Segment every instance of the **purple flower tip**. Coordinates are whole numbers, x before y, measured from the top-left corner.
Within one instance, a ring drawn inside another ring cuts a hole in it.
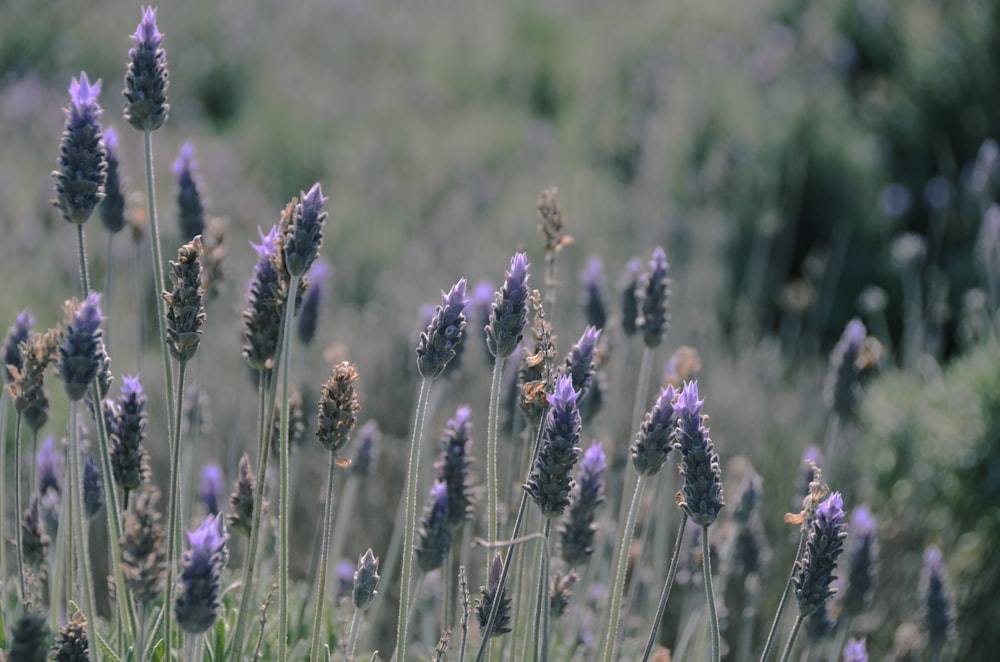
[[[572,377],[568,375],[558,378],[554,393],[549,395],[548,400],[552,407],[558,410],[562,410],[576,403],[578,394],[574,390],[572,384]]]
[[[844,333],[844,338],[854,347],[860,348],[863,344],[867,334],[866,328],[862,321],[857,318],[853,318],[848,324]]]
[[[16,317],[16,324],[18,328],[27,329],[31,329],[33,326],[35,321],[29,310],[25,309]]]
[[[221,518],[208,516],[198,528],[194,531],[186,532],[189,543],[193,549],[210,553],[218,549],[224,545],[226,538],[221,528]]]
[[[448,500],[448,490],[447,485],[444,481],[438,480],[433,486],[431,492],[431,499],[437,508],[441,509],[447,506]]]
[[[73,78],[69,89],[72,103],[77,112],[82,112],[86,107],[96,103],[97,96],[101,93],[101,80],[97,80],[94,84],[90,83],[85,71],[81,71],[80,78]]]
[[[190,141],[185,141],[180,149],[179,154],[172,167],[172,171],[176,176],[180,177],[182,173],[191,171],[196,168],[194,144]]]
[[[475,287],[472,294],[472,301],[477,305],[488,306],[492,301],[495,289],[488,281],[479,281]]]
[[[802,464],[806,464],[808,461],[822,467],[824,459],[822,453],[818,447],[814,445],[811,445],[805,449],[802,458]]]
[[[510,278],[519,282],[523,283],[527,277],[528,260],[526,254],[522,252],[518,252],[511,258],[511,266],[509,274]]]
[[[310,189],[307,193],[302,193],[302,203],[304,207],[310,207],[317,209],[321,207],[327,202],[328,198],[322,195],[321,186],[317,181]]]
[[[310,286],[322,286],[328,280],[331,270],[328,262],[322,258],[318,258],[312,265],[308,274]]]
[[[853,510],[850,521],[851,529],[855,535],[864,536],[874,532],[877,526],[878,522],[867,505],[861,505]]]
[[[123,384],[121,390],[122,395],[128,398],[133,396],[138,397],[142,396],[143,390],[140,381],[139,375],[132,376],[126,375],[123,378]]]
[[[469,302],[466,296],[467,280],[463,277],[446,293],[442,291],[442,305],[446,308],[455,307],[454,311],[457,315]]]
[[[258,226],[258,232],[261,239],[260,245],[249,242],[257,254],[259,259],[267,259],[276,253],[277,227],[273,225],[266,235]]]
[[[163,35],[160,33],[156,24],[156,8],[150,6],[143,8],[143,16],[141,21],[138,25],[136,31],[132,36],[133,43],[137,49],[145,44],[154,48],[158,47],[162,40]]]
[[[675,413],[682,416],[696,416],[700,413],[704,400],[698,400],[698,387],[696,381],[686,383],[682,391],[673,406]]]
[[[601,334],[601,330],[591,326],[587,326],[578,344],[581,354],[585,356],[593,356],[595,351],[596,345]]]
[[[936,545],[931,545],[925,549],[923,557],[924,563],[925,566],[933,569],[938,570],[943,566],[943,556],[941,550]]]
[[[603,279],[603,263],[600,257],[594,256],[589,261],[585,272],[585,278],[588,283],[600,283]]]
[[[107,127],[103,132],[103,137],[105,148],[109,155],[109,157],[114,155],[118,148],[118,138],[116,130],[112,127]]]
[[[843,651],[843,658],[844,662],[867,662],[868,658],[866,647],[866,638],[859,640],[852,638],[847,642]]]
[[[600,444],[594,442],[585,452],[581,464],[581,473],[593,476],[603,474],[606,469],[606,456]]]
[[[818,507],[817,511],[818,517],[828,520],[839,521],[843,519],[846,513],[842,510],[843,504],[843,500],[840,492],[834,492]]]
[[[462,405],[456,412],[453,424],[455,428],[459,428],[468,424],[470,417],[470,410],[468,406]]]
[[[91,292],[77,314],[77,319],[81,322],[85,323],[96,328],[101,323],[100,297],[100,293]]]
[[[658,271],[663,271],[667,269],[667,261],[663,247],[657,246],[653,253],[650,263],[651,270],[655,272]]]

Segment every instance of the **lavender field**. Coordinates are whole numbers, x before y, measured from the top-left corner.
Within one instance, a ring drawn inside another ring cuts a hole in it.
[[[1000,646],[1000,565],[1000,212],[1000,3],[871,0],[623,3],[339,0],[292,3],[175,0],[155,8],[113,0],[65,3],[7,0],[0,9],[0,313],[4,388],[0,405],[0,649],[7,660],[598,660],[992,660]]]

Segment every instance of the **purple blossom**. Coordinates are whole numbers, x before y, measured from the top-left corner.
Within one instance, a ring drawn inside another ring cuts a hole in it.
[[[329,264],[322,258],[318,258],[313,264],[308,273],[309,286],[306,291],[298,317],[297,332],[300,340],[306,345],[310,344],[314,338],[317,330],[320,314],[320,305],[326,293],[331,270]]]
[[[466,296],[466,279],[462,278],[446,293],[442,291],[442,303],[436,308],[435,313],[426,331],[422,332],[416,348],[418,369],[424,379],[433,379],[438,377],[456,356],[458,347],[462,341],[466,320],[463,311],[469,302]]]
[[[666,334],[669,318],[668,308],[670,291],[669,266],[662,248],[657,246],[649,263],[647,272],[642,275],[635,290],[638,304],[638,315],[636,319],[636,328],[642,332],[646,346],[652,348],[659,345]]]
[[[166,98],[166,92],[169,82],[165,50],[161,47],[163,36],[156,25],[156,8],[147,7],[142,10],[142,18],[131,38],[133,46],[128,50],[128,65],[126,73],[124,94],[126,101],[124,109],[124,116],[131,126],[141,131],[152,131],[161,127],[166,120],[169,110]]]
[[[204,234],[205,223],[204,216],[203,186],[198,175],[198,165],[195,159],[194,144],[187,140],[180,149],[179,154],[172,167],[176,180],[176,199],[178,210],[178,219],[182,241],[188,241],[199,235]]]
[[[588,324],[599,329],[605,328],[607,321],[607,311],[604,296],[604,290],[606,286],[603,264],[599,256],[593,256],[588,262],[587,266],[581,274],[582,294],[582,302]]]
[[[494,297],[488,324],[485,329],[488,348],[491,354],[497,358],[509,357],[523,337],[523,331],[526,321],[529,291],[527,286],[528,272],[528,261],[525,253],[519,251],[511,258],[510,268],[506,273],[505,281]]]
[[[198,493],[198,499],[205,505],[208,515],[215,516],[220,512],[220,504],[226,497],[226,486],[221,467],[215,463],[208,463],[202,470],[199,482]]]
[[[630,450],[633,466],[639,474],[647,476],[654,475],[661,469],[673,447],[673,438],[676,425],[674,402],[678,394],[671,384],[660,392],[659,398],[650,411],[646,414]]]
[[[228,552],[226,548],[227,536],[224,532],[221,517],[208,516],[195,531],[187,532],[190,548],[182,554],[182,569],[177,581],[178,589],[173,608],[178,623],[183,630],[192,634],[199,634],[208,630],[217,620],[220,607],[221,583],[221,572],[228,560]]]
[[[70,104],[66,112],[66,123],[61,139],[58,168],[53,174],[56,180],[54,205],[58,208],[67,222],[81,224],[87,221],[95,208],[104,197],[104,188],[106,181],[106,154],[99,120],[102,112],[96,100],[101,88],[101,81],[91,85],[85,72],[81,72],[79,79],[73,78],[69,88]]]
[[[321,209],[329,198],[323,196],[320,184],[316,182],[307,193],[301,193],[301,201],[295,204],[290,216],[283,216],[280,230],[283,235],[284,266],[292,277],[300,277],[306,274],[318,256],[323,237],[323,226],[328,214]]]
[[[859,640],[852,638],[847,641],[843,651],[843,662],[868,662],[868,655],[866,647],[866,638]]]
[[[56,439],[51,435],[47,435],[40,447],[37,454],[37,493],[44,495],[49,488],[61,493],[63,458],[62,452],[56,448]]]
[[[95,292],[90,294],[85,301],[72,311],[70,321],[66,326],[60,351],[60,371],[69,399],[76,401],[81,400],[101,369],[104,352],[100,325],[102,321],[100,306],[100,294]]]
[[[17,315],[15,324],[8,329],[3,348],[3,378],[6,383],[12,381],[12,376],[7,366],[14,366],[19,372],[23,367],[23,359],[20,347],[20,343],[27,341],[35,320],[27,309]]]
[[[577,404],[577,394],[573,389],[571,376],[562,376],[557,381],[555,391],[548,396],[549,410],[544,426],[540,448],[534,460],[525,488],[545,517],[550,519],[561,515],[570,504],[569,498],[575,483],[572,477],[572,471],[581,452],[580,447],[581,419]]]

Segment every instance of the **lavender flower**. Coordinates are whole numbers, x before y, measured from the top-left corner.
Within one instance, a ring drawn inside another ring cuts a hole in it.
[[[866,504],[856,508],[852,513],[850,523],[854,544],[848,554],[847,571],[847,584],[843,599],[843,609],[846,614],[854,616],[864,613],[871,607],[877,583],[878,567],[877,569],[879,545],[876,533],[877,521]]]
[[[67,222],[79,225],[86,222],[104,197],[104,188],[106,181],[106,155],[99,121],[102,111],[97,101],[101,88],[101,80],[91,85],[85,72],[81,72],[79,79],[73,78],[69,90],[71,102],[66,111],[66,124],[62,136],[57,170],[52,173],[56,180],[54,206],[58,208]]]
[[[78,612],[73,618],[60,628],[56,636],[54,645],[52,649],[54,662],[89,662],[91,658],[85,623]]]
[[[360,409],[355,388],[358,377],[356,365],[343,362],[334,367],[332,375],[324,386],[318,405],[319,410],[316,435],[319,442],[326,450],[336,454],[345,447],[355,426]]]
[[[581,452],[579,446],[581,427],[581,419],[576,403],[578,394],[573,390],[571,377],[566,376],[558,379],[554,393],[548,396],[550,407],[546,420],[540,448],[532,466],[525,489],[541,510],[543,517],[550,519],[561,515],[570,503],[569,496],[575,483],[571,476],[573,468]]]
[[[250,243],[257,254],[257,260],[248,289],[248,305],[243,314],[244,323],[242,353],[244,358],[253,369],[260,370],[270,369],[273,365],[282,328],[282,324],[285,296],[282,287],[281,277],[274,263],[277,250],[277,228],[273,226],[266,235],[258,229],[261,240],[260,245]]]
[[[204,186],[199,174],[193,144],[187,140],[182,146],[172,168],[176,181],[175,195],[178,208],[178,223],[180,228],[182,240],[187,241],[204,234],[205,228],[203,194]]]
[[[843,662],[868,662],[868,655],[866,647],[866,639],[859,640],[852,638],[847,641],[843,651]]]
[[[213,517],[219,514],[221,501],[225,498],[225,482],[221,467],[215,463],[208,463],[203,468],[200,476],[197,494],[199,500],[205,507],[208,515]]]
[[[638,473],[643,476],[656,475],[666,461],[673,446],[673,440],[676,424],[673,402],[678,395],[673,386],[667,386],[661,393],[657,401],[645,417],[630,449],[633,465]]]
[[[201,237],[197,236],[179,249],[177,261],[170,261],[170,280],[173,286],[171,291],[161,293],[167,305],[166,312],[166,326],[167,344],[171,354],[178,362],[184,363],[194,357],[200,344],[203,325],[205,321],[204,294],[201,278],[201,259],[203,251]]]
[[[638,330],[637,322],[639,315],[639,300],[637,294],[637,290],[639,286],[641,263],[638,258],[632,258],[626,265],[620,281],[620,287],[622,295],[622,326],[626,335],[633,336]]]
[[[500,553],[496,552],[491,566],[487,586],[480,587],[481,598],[477,603],[475,608],[481,634],[485,632],[494,603],[497,599],[500,577],[503,571],[503,563]],[[498,606],[492,629],[488,635],[492,638],[511,632],[511,600],[507,586],[505,585],[499,597],[500,602]]]
[[[244,453],[241,457],[239,463],[239,475],[229,500],[231,511],[226,517],[226,522],[229,528],[244,535],[248,535],[252,526],[255,492],[255,478],[250,466],[248,456]]]
[[[60,348],[60,371],[69,399],[76,401],[81,400],[97,376],[103,359],[103,346],[100,325],[102,320],[100,306],[100,294],[92,292],[82,304],[73,301],[67,304],[66,311],[68,319]]]
[[[29,508],[24,513],[20,523],[22,539],[22,558],[25,564],[35,570],[39,570],[46,559],[50,539],[43,524],[41,516],[41,496],[36,492],[32,496]]]
[[[442,303],[437,307],[433,318],[425,332],[421,333],[416,349],[418,370],[424,379],[435,379],[441,374],[456,354],[456,348],[462,341],[466,320],[463,311],[468,302],[466,295],[466,279],[462,278],[446,293],[442,292]]]
[[[123,527],[123,534],[120,542],[122,571],[126,585],[139,605],[149,605],[162,593],[167,573],[165,541],[165,533],[160,523],[161,515],[156,509],[160,496],[159,489],[152,485],[147,485],[137,493],[134,506],[126,512]]]
[[[596,373],[595,358],[597,351],[597,343],[602,332],[594,327],[588,326],[577,343],[572,348],[564,363],[562,374],[569,375],[572,379],[572,387],[577,393],[577,402],[582,402],[589,393]]]
[[[382,436],[376,420],[370,419],[360,429],[358,433],[358,448],[351,466],[351,470],[360,477],[367,478],[373,474],[376,461],[379,453]]]
[[[45,614],[40,611],[28,608],[25,612],[15,623],[11,632],[12,638],[7,658],[8,662],[46,662],[49,649],[49,643],[50,633]]]
[[[834,573],[838,559],[843,549],[847,526],[843,521],[845,514],[842,509],[843,501],[840,492],[835,492],[818,507],[815,518],[811,523],[805,551],[800,561],[796,561],[796,569],[792,581],[800,615],[804,617],[812,614],[825,604],[834,593],[830,586],[835,578]]]
[[[495,292],[494,285],[484,280],[476,284],[472,291],[468,317],[471,317],[474,328],[485,328],[489,325]],[[492,365],[494,358],[489,346],[489,336],[486,332],[482,337],[485,353],[488,363]]]
[[[605,281],[603,265],[600,257],[594,256],[589,261],[580,278],[582,287],[582,303],[588,324],[600,330],[605,328],[607,321],[607,310],[604,297]]]
[[[649,265],[649,271],[643,274],[635,291],[639,308],[635,326],[642,332],[644,341],[647,347],[654,348],[661,343],[666,333],[669,322],[668,306],[670,293],[669,267],[662,247],[656,247]]]
[[[847,325],[843,334],[831,353],[829,373],[824,384],[823,396],[827,406],[840,416],[845,416],[851,413],[860,395],[860,373],[857,363],[864,347],[867,332],[863,323],[855,317]]]
[[[17,316],[15,324],[8,329],[3,346],[3,363],[2,370],[4,383],[9,383],[13,382],[13,376],[8,367],[14,367],[19,371],[23,370],[24,362],[22,355],[21,343],[28,342],[34,320],[27,308]]]
[[[294,201],[291,215],[283,215],[280,231],[282,241],[284,264],[289,274],[294,277],[300,277],[306,274],[317,257],[322,243],[323,224],[329,214],[321,210],[328,198],[324,197],[319,183],[315,183],[307,193],[301,193],[301,202]]]
[[[13,400],[15,409],[22,417],[32,431],[36,431],[44,425],[48,418],[49,404],[48,395],[44,381],[45,372],[48,366],[57,360],[61,332],[57,330],[50,330],[44,334],[36,334],[21,345],[23,364],[21,369],[7,365],[8,372],[12,380],[7,389]]]
[[[380,577],[377,571],[379,558],[375,557],[370,547],[359,559],[357,569],[353,575],[352,602],[356,609],[364,610],[368,608],[378,593],[377,588]]]
[[[124,376],[120,395],[116,403],[105,402],[105,415],[109,422],[108,428],[112,473],[116,484],[126,492],[126,505],[128,492],[138,489],[147,480],[149,471],[147,452],[143,446],[146,436],[147,415],[146,410],[146,398],[138,376]]]
[[[743,489],[733,513],[733,518],[738,526],[733,544],[731,575],[737,577],[746,577],[752,574],[764,576],[771,558],[771,554],[759,509],[759,502],[762,496],[762,478],[751,470],[744,483]]]
[[[802,507],[804,499],[810,496],[811,489],[811,485],[817,478],[817,470],[823,466],[824,462],[824,458],[822,453],[818,447],[814,445],[810,445],[803,452],[797,486],[796,496],[792,499],[792,508],[797,509]]]
[[[923,566],[920,579],[919,591],[922,608],[922,620],[931,654],[931,659],[936,659],[947,642],[955,637],[955,611],[950,589],[948,574],[944,564],[941,549],[932,545],[925,549],[923,557]]]
[[[47,435],[40,447],[37,454],[37,491],[44,495],[47,490],[51,489],[61,493],[63,458],[62,452],[56,448],[56,441],[52,435]]]
[[[117,132],[111,126],[104,131],[103,138],[106,160],[106,179],[104,187],[105,196],[99,207],[100,217],[107,231],[112,234],[116,234],[124,228],[126,223],[125,214],[126,203],[123,184],[121,179]]]
[[[509,357],[522,339],[527,316],[529,291],[527,286],[528,272],[528,261],[525,253],[519,252],[512,257],[510,269],[506,273],[505,282],[494,296],[488,324],[485,328],[487,345],[491,354],[497,359]]]
[[[681,474],[684,480],[678,505],[693,521],[705,528],[713,523],[724,505],[719,459],[704,423],[701,410],[704,401],[698,399],[697,382],[688,382],[673,405],[677,426],[675,448],[681,453]]]
[[[104,495],[103,480],[100,472],[93,457],[89,456],[86,459],[83,470],[83,483],[84,511],[87,518],[93,518],[100,510],[104,505]]]
[[[605,454],[599,444],[593,443],[584,454],[580,464],[579,477],[573,492],[573,497],[568,519],[561,531],[561,543],[562,557],[570,567],[583,567],[588,561],[593,552],[593,544],[597,526],[594,522],[596,511],[604,501],[602,479],[607,466]]]
[[[152,131],[161,127],[167,118],[169,107],[166,98],[166,91],[169,85],[166,54],[161,45],[163,37],[156,25],[156,8],[146,7],[136,31],[131,37],[134,46],[128,50],[128,65],[125,77],[125,88],[123,92],[125,97],[124,116],[130,125],[141,131]]]
[[[451,543],[452,531],[452,526],[450,522],[448,486],[443,482],[439,480],[433,486],[421,520],[421,528],[415,548],[417,563],[421,570],[426,573],[441,567],[445,561]]]
[[[317,330],[320,314],[320,303],[325,295],[330,272],[330,268],[327,262],[320,257],[313,264],[308,273],[309,287],[304,296],[302,307],[298,317],[297,330],[299,340],[305,345],[309,345],[314,338]]]
[[[446,487],[448,502],[448,522],[455,527],[470,518],[472,500],[467,484],[468,468],[471,462],[468,456],[468,449],[471,443],[469,433],[471,426],[470,419],[470,409],[466,406],[462,406],[456,412],[454,419],[448,421],[441,442],[443,448],[441,460],[435,464],[438,478]]]
[[[228,560],[227,538],[221,518],[207,516],[199,528],[187,534],[190,547],[182,556],[182,570],[177,582],[177,593],[173,608],[179,626],[188,633],[199,634],[208,630],[215,623],[219,614],[221,589],[221,573]]]

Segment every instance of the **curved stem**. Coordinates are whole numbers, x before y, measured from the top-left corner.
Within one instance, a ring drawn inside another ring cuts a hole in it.
[[[642,662],[646,662],[650,657],[665,610],[676,574],[681,549],[686,530],[687,514],[682,512],[681,520],[678,531],[665,582],[653,621],[649,637],[642,658]]]
[[[803,617],[801,615],[797,615],[787,642],[779,662],[786,662],[789,658],[797,637],[798,632],[803,621]]]
[[[407,618],[410,598],[410,581],[412,569],[412,552],[415,533],[418,475],[425,414],[431,382],[429,378],[422,378],[417,401],[414,426],[411,442],[406,483],[406,514],[400,590],[400,597],[395,658],[398,662],[406,661]]]
[[[604,662],[612,662],[617,644],[620,612],[623,596],[628,557],[628,551],[632,537],[638,505],[646,479],[644,475],[638,475],[631,503],[628,511],[618,548],[615,555],[615,574],[610,595],[611,603],[608,612],[607,626],[604,635],[606,639],[600,659]]]
[[[15,551],[18,571],[21,604],[25,604],[27,599],[23,555],[23,537],[21,527],[22,509],[21,494],[22,490],[21,463],[21,429],[22,415],[19,411],[16,416],[15,431],[14,465],[15,481],[15,513],[16,547]]]
[[[487,491],[487,534],[489,540],[494,541],[498,539],[498,487],[499,477],[497,473],[498,416],[500,393],[500,384],[504,361],[504,357],[495,357],[491,385],[488,419],[486,479]],[[487,554],[487,575],[492,561]]]
[[[327,486],[324,515],[324,519],[318,581],[312,628],[312,636],[310,660],[319,660],[319,655],[322,615],[325,600],[327,571],[328,566],[333,514],[334,472],[336,465],[336,456],[331,452],[329,461]]]
[[[292,341],[292,322],[300,278],[292,275],[285,305],[284,329],[282,340],[282,403],[280,425],[279,467],[280,471],[280,510],[279,514],[280,534],[279,572],[278,580],[279,590],[279,627],[278,662],[287,662],[288,650],[288,605],[289,557],[290,553],[289,542],[290,520],[293,510],[289,502],[290,489],[289,482],[290,455],[289,438],[289,378]]]
[[[172,621],[171,617],[174,580],[173,576],[178,547],[180,543],[180,434],[180,422],[179,417],[170,428],[174,435],[171,439],[170,454],[169,511],[167,538],[167,565],[168,571],[165,589],[164,614],[166,656],[169,660],[172,644]],[[173,409],[179,415],[181,411],[180,400],[183,396],[183,392],[186,370],[186,361],[179,362],[177,399],[179,405]]]
[[[94,624],[97,617],[96,601],[93,588],[92,569],[87,536],[87,518],[84,503],[84,494],[79,447],[78,430],[78,401],[74,400],[70,404],[70,469],[72,477],[73,494],[69,497],[75,501],[79,519],[76,534],[80,561],[82,566],[79,572],[87,611],[86,618],[86,625],[87,633],[89,641],[96,641]],[[95,647],[99,657],[100,651],[99,647]]]
[[[710,619],[712,662],[719,662],[721,655],[721,644],[719,623],[713,587],[710,548],[708,537],[708,526],[703,526],[702,535],[702,548],[704,575],[704,582]]]
[[[355,608],[350,628],[345,658],[347,662],[353,662],[354,655],[362,612],[360,608]],[[314,659],[318,660],[318,658],[309,658]]]
[[[760,662],[765,662],[774,641],[779,623],[789,595],[796,569],[794,561],[787,581],[773,621],[761,655]],[[795,559],[796,562],[800,559],[804,551],[808,533],[807,529],[803,528],[801,534],[798,548]]]

